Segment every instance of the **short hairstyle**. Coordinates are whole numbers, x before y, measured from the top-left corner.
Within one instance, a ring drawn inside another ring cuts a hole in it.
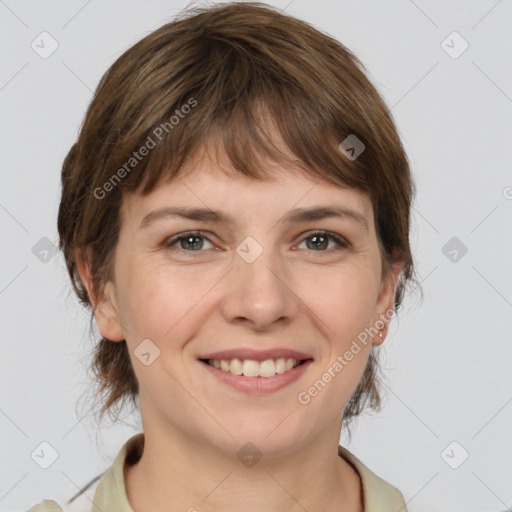
[[[58,216],[59,243],[75,293],[86,308],[93,304],[77,272],[77,253],[82,251],[90,265],[94,296],[98,296],[113,274],[113,257],[120,230],[120,208],[124,192],[146,194],[177,176],[184,164],[199,151],[211,145],[228,157],[235,171],[259,181],[273,178],[265,169],[265,162],[275,162],[314,178],[325,178],[336,184],[363,192],[371,199],[377,236],[383,263],[382,277],[388,276],[394,262],[404,262],[394,298],[395,312],[400,307],[406,285],[417,282],[409,242],[410,210],[415,190],[408,161],[391,115],[379,93],[366,77],[364,65],[343,44],[307,23],[258,1],[189,8],[129,48],[109,67],[97,87],[76,140],[65,158],[62,169],[62,193]],[[139,388],[125,341],[114,343],[102,337],[94,349],[92,367],[101,401],[100,418],[129,399],[135,403]],[[381,409],[378,385],[378,362],[373,347],[360,383],[344,410],[344,424],[367,408]],[[339,147],[350,136],[363,143],[365,148],[356,158]],[[287,152],[276,144],[276,134],[284,142]]]

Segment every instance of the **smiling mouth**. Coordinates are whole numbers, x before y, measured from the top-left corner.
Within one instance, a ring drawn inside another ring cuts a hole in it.
[[[201,362],[226,373],[230,373],[238,376],[268,378],[276,375],[285,373],[313,359],[298,360],[290,358],[279,358],[277,359],[270,359],[263,361],[259,361],[247,359],[243,360],[239,359],[223,360],[225,359],[200,359]]]

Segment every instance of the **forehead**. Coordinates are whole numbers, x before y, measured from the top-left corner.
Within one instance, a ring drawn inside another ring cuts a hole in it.
[[[141,222],[148,214],[156,209],[173,206],[193,207],[225,212],[234,220],[258,216],[263,220],[264,216],[282,216],[289,210],[326,206],[344,208],[357,213],[371,224],[372,214],[372,205],[368,196],[360,191],[339,185],[319,175],[310,175],[298,168],[288,167],[267,163],[265,170],[266,180],[262,181],[242,174],[225,162],[214,161],[203,155],[190,160],[180,171],[178,175],[160,184],[147,195],[131,194],[123,197],[121,216],[134,222]]]

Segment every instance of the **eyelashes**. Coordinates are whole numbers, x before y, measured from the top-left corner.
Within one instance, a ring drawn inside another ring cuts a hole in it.
[[[178,242],[192,238],[202,238],[208,240],[211,244],[211,242],[208,238],[203,232],[199,231],[189,231],[191,232],[186,232],[170,238],[164,242],[164,248],[174,248],[173,246]],[[176,249],[186,252],[203,252],[205,251],[188,250],[181,248]]]
[[[213,245],[213,244],[203,231],[189,231],[177,235],[167,239],[163,242],[163,247],[170,250],[175,250],[188,255],[196,256],[203,252],[203,244],[192,243],[192,249],[187,249],[183,247],[183,242],[181,247],[175,247],[179,242],[186,241],[190,242],[193,239],[202,239],[206,240]],[[305,249],[311,252],[331,254],[350,247],[348,242],[338,235],[327,231],[314,231],[306,234],[299,243],[300,244],[310,239],[316,238],[320,238],[320,246],[323,246],[325,240],[333,240],[338,247],[326,249]],[[200,247],[197,250],[193,247]]]

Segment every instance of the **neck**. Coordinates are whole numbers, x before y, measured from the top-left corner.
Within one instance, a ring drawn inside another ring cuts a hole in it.
[[[145,440],[143,453],[137,464],[125,465],[125,483],[128,500],[135,512],[154,510],[200,512],[238,512],[241,508],[247,512],[265,511],[274,512],[285,510],[293,511],[320,510],[327,512],[363,512],[361,482],[358,474],[350,464],[338,455],[339,425],[334,425],[312,441],[284,454],[264,456],[258,460],[243,459],[235,453],[229,453],[176,429],[169,431],[169,426],[155,423],[144,424]]]

